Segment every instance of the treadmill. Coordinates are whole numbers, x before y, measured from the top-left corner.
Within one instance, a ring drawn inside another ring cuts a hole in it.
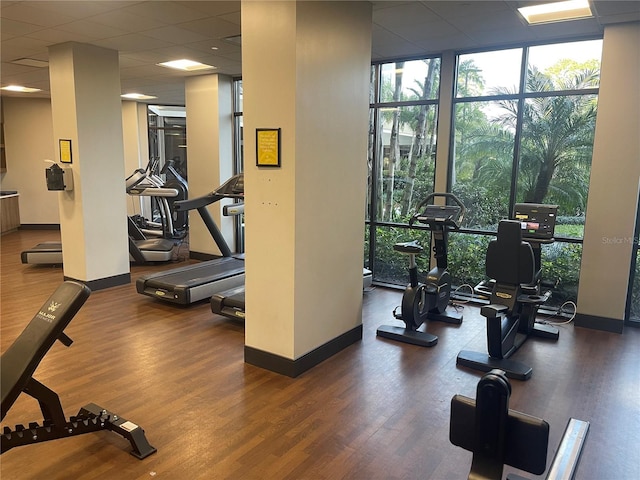
[[[161,272],[154,273],[139,277],[136,282],[136,292],[164,301],[181,305],[188,305],[204,299],[209,299],[214,293],[244,285],[245,267],[242,253],[234,256],[206,207],[225,198],[244,199],[244,177],[242,173],[232,177],[211,193],[197,198],[174,202],[175,211],[184,211],[197,210],[221,252],[222,257]]]
[[[174,242],[170,240],[161,238],[153,239],[147,239],[129,216],[128,219],[129,247],[129,255],[130,261],[139,264],[154,262],[166,262],[172,259],[173,255]],[[63,265],[62,246],[61,242],[53,241],[39,243],[30,249],[21,252],[21,262],[24,264],[47,265]]]
[[[242,284],[214,294],[210,299],[210,305],[213,313],[227,317],[236,320],[244,321],[245,317],[245,286]],[[372,287],[372,272],[363,267],[363,292]]]

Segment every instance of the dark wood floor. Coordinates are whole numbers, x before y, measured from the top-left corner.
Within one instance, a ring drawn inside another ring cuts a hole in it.
[[[469,473],[471,454],[451,445],[448,439],[450,400],[457,393],[474,397],[479,374],[456,367],[455,357],[460,349],[485,350],[484,322],[476,307],[467,305],[461,327],[432,323],[428,329],[440,337],[435,348],[414,347],[376,338],[376,327],[392,321],[391,311],[400,301],[402,292],[379,288],[364,294],[364,339],[294,380],[243,363],[243,326],[213,315],[207,303],[179,309],[136,294],[134,283],[93,293],[66,331],[75,343],[68,349],[57,342],[42,362],[34,377],[57,392],[68,416],[84,405],[92,401],[142,426],[158,452],[141,461],[128,454],[129,444],[115,433],[103,432],[13,449],[0,457],[2,479],[356,479],[463,479]],[[550,461],[570,416],[591,422],[591,428],[578,473],[578,479],[640,479],[640,329],[628,329],[621,335],[563,325],[558,343],[530,340],[516,356],[534,366],[533,378],[526,382],[514,381],[510,407],[545,419],[551,424]],[[59,239],[59,232],[26,230],[1,237],[1,348],[4,352],[62,280],[62,268],[21,265],[19,252],[41,241]],[[3,422],[3,426],[42,420],[36,401],[22,394]],[[132,266],[132,280],[146,272],[167,266]]]

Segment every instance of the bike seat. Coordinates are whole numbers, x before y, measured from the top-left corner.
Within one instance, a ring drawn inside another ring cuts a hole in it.
[[[410,254],[419,254],[424,250],[422,246],[418,243],[417,239],[413,241],[405,242],[401,242],[394,244],[393,249],[398,252]]]

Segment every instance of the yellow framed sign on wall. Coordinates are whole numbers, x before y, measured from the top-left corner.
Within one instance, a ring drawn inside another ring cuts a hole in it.
[[[256,166],[275,167],[281,167],[280,158],[280,128],[260,128],[256,130]]]
[[[59,144],[60,162],[63,163],[68,163],[68,164],[72,163],[72,143],[70,139],[59,139]]]

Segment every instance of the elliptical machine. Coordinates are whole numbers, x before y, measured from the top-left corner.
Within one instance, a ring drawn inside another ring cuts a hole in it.
[[[427,225],[432,233],[434,258],[437,266],[428,272],[425,283],[419,282],[415,257],[425,249],[416,241],[396,243],[393,247],[395,251],[409,255],[409,274],[410,282],[403,295],[402,304],[393,311],[394,317],[405,322],[405,328],[395,326],[383,325],[377,329],[377,335],[402,342],[427,347],[437,344],[438,336],[417,330],[426,320],[434,320],[457,324],[462,323],[462,315],[458,313],[446,313],[451,293],[451,278],[447,268],[447,243],[449,230],[459,230],[465,211],[465,205],[452,193],[431,193],[416,207],[416,212],[409,221],[410,227],[417,223]],[[433,205],[432,200],[437,197],[451,199],[456,205]]]

